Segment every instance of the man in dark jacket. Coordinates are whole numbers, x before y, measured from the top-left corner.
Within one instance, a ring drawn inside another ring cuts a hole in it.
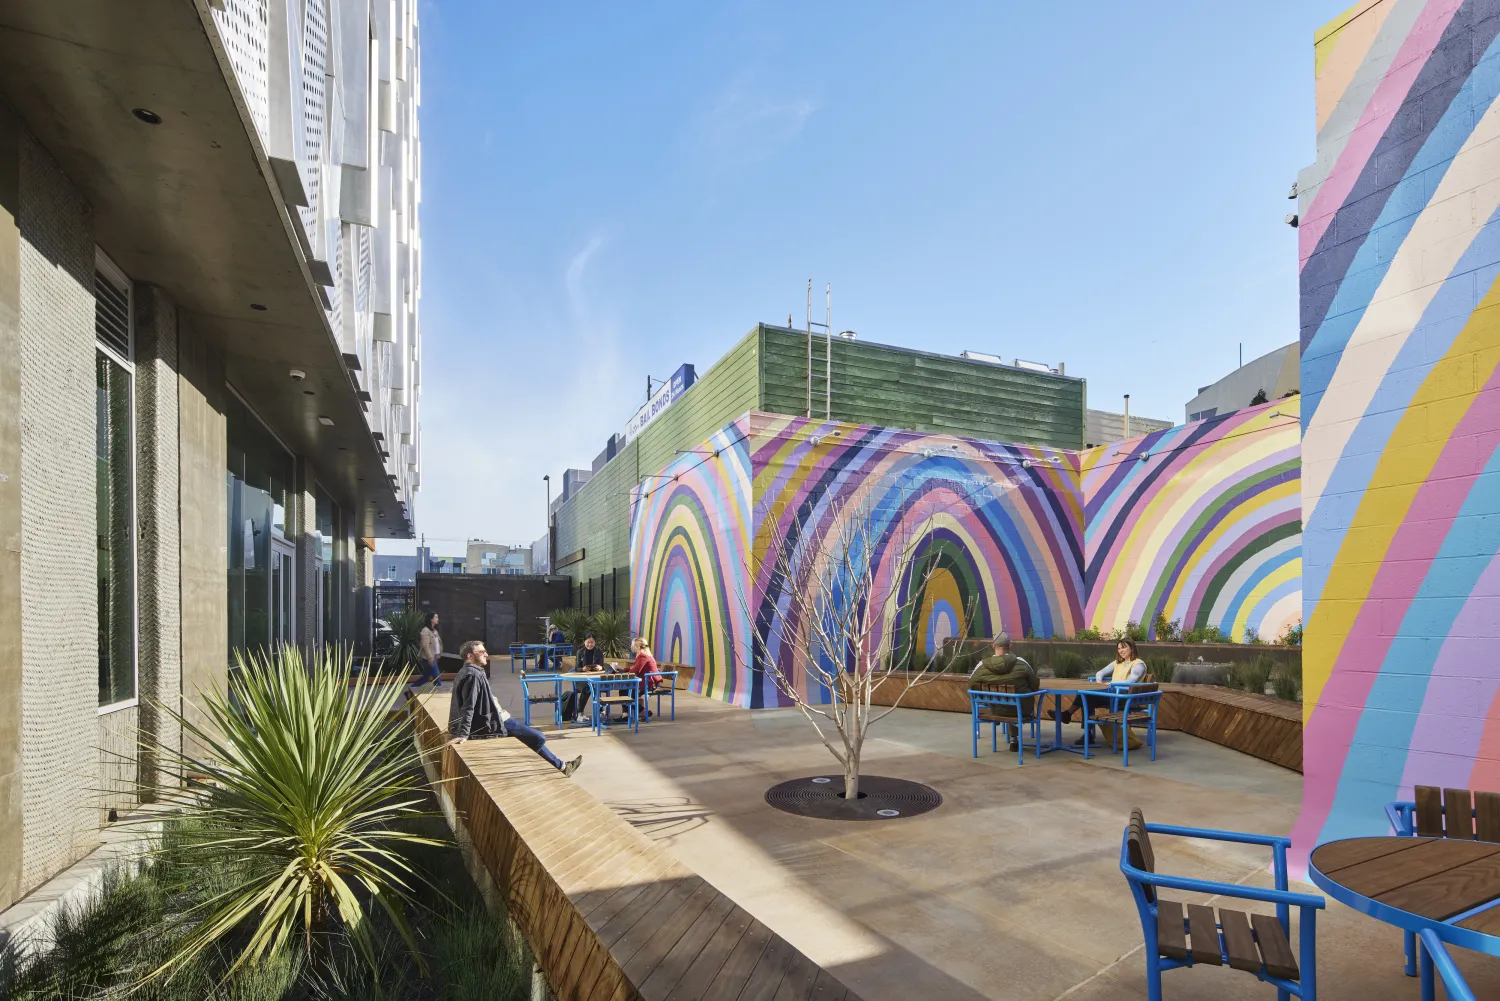
[[[458,745],[466,740],[508,736],[518,739],[568,777],[581,765],[581,755],[565,764],[545,745],[546,739],[540,732],[514,719],[499,704],[492,693],[487,675],[488,654],[483,642],[470,640],[460,650],[465,662],[454,680],[450,708],[449,730],[453,744]]]
[[[1011,638],[1003,631],[992,639],[992,656],[985,658],[976,668],[970,678],[970,688],[986,688],[998,686],[1009,686],[1019,694],[1040,691],[1040,680],[1034,668],[1024,659],[1011,652]],[[987,712],[1015,721],[1015,710],[1009,706],[993,706]],[[1010,742],[1010,751],[1018,750],[1018,733]],[[1029,700],[1028,714],[1035,714],[1034,700]]]

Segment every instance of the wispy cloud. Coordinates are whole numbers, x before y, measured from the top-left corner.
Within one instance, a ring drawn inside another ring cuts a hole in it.
[[[696,121],[693,133],[695,144],[712,159],[721,163],[766,159],[798,137],[816,110],[816,103],[807,96],[777,96],[767,87],[758,85],[750,73],[742,73],[733,79],[707,105]]]

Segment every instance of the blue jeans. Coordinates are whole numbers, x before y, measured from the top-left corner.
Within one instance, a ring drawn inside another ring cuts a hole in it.
[[[537,730],[526,725],[519,720],[512,718],[502,722],[504,736],[511,737],[519,740],[560,771],[563,767],[563,763],[546,745],[546,737]]]
[[[440,671],[438,667],[438,663],[435,658],[434,660],[423,665],[422,683],[440,683]]]

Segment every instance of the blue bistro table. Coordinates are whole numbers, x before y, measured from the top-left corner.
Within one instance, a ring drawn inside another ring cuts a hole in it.
[[[1500,957],[1500,844],[1458,839],[1385,837],[1341,839],[1319,846],[1310,854],[1309,875],[1312,882],[1336,901],[1417,936],[1422,1001],[1435,1001],[1435,974],[1441,975],[1451,1001],[1477,1001],[1446,950],[1449,945]]]
[[[597,735],[609,726],[608,711],[601,708],[600,697],[606,690],[624,690],[631,692],[631,700],[623,706],[627,710],[628,727],[638,733],[639,727],[638,705],[642,682],[637,676],[627,673],[608,673],[578,672],[558,675],[562,681],[587,683],[590,689],[590,726]]]

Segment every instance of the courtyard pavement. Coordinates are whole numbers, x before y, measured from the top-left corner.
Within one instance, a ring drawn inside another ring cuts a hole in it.
[[[923,782],[943,793],[944,805],[922,816],[873,823],[811,820],[782,813],[764,803],[765,790],[783,780],[840,771],[797,710],[749,711],[679,692],[676,722],[648,722],[640,730],[596,737],[584,728],[555,734],[548,715],[543,728],[560,757],[586,756],[575,781],[869,1001],[1000,999],[1007,1001],[1132,1001],[1146,997],[1141,925],[1118,863],[1121,832],[1133,805],[1154,822],[1283,834],[1291,828],[1300,802],[1302,776],[1191,736],[1162,732],[1157,762],[1142,753],[1126,771],[1116,758],[1052,754],[1019,766],[1013,753],[971,755],[967,716],[901,709],[874,727],[866,744],[864,772]],[[1417,980],[1403,976],[1400,933],[1331,901],[1319,920],[1319,996],[1329,1001],[1419,998]],[[1159,872],[1269,886],[1265,849],[1154,838]],[[1202,966],[1163,975],[1164,997],[1201,1001],[1274,998],[1275,990],[1245,973]],[[1500,998],[1500,960],[1454,950],[1476,996]],[[500,703],[520,716],[520,685],[502,657],[490,666]]]

